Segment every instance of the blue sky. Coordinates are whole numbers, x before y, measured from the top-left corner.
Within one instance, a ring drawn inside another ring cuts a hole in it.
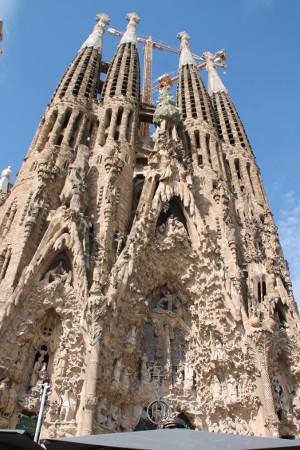
[[[279,233],[285,256],[289,263],[296,300],[300,306],[300,178],[298,174],[300,166],[300,145],[297,131],[299,127],[299,87],[300,59],[298,54],[300,41],[300,0],[186,0],[181,2],[174,0],[157,1],[129,0],[0,0],[0,16],[4,21],[3,53],[0,57],[0,133],[1,138],[0,169],[12,165],[14,173],[19,170],[40,119],[60,79],[81,45],[93,28],[95,15],[105,11],[111,19],[111,27],[122,30],[126,27],[125,17],[128,12],[137,12],[141,19],[138,29],[139,34],[178,46],[177,33],[184,30],[191,35],[191,50],[198,55],[208,50],[215,52],[224,47],[228,55],[226,74],[220,73],[242,119],[262,174],[263,180]],[[176,71],[178,64],[178,55],[154,50],[153,75],[154,79],[163,73]],[[118,38],[105,34],[103,60],[110,60],[116,49]],[[141,64],[144,56],[140,47]],[[201,73],[206,84],[206,73]]]

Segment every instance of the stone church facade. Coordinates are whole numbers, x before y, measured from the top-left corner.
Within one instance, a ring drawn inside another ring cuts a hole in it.
[[[284,258],[257,164],[240,118],[227,91],[218,75],[213,54],[204,53],[208,75],[208,93],[189,48],[189,35],[180,32],[181,50],[176,101],[170,93],[167,76],[161,80],[159,100],[156,109],[140,103],[140,73],[136,34],[137,14],[127,15],[129,23],[112,61],[102,62],[103,33],[110,19],[104,14],[98,15],[96,26],[66,71],[43,115],[27,155],[12,189],[2,189],[0,196],[0,281],[1,291],[0,422],[2,428],[14,428],[20,413],[37,413],[40,405],[40,388],[46,376],[50,384],[43,422],[42,437],[68,436],[133,430],[146,407],[157,396],[157,369],[163,374],[162,395],[174,413],[183,415],[199,430],[268,436],[298,437],[297,420],[300,413],[300,387],[299,316],[293,295],[288,266]],[[157,128],[152,139],[139,136],[140,123],[153,121]],[[100,79],[100,73],[106,74],[104,83]]]

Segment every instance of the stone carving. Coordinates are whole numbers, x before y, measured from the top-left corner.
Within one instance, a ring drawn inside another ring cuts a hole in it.
[[[48,353],[47,350],[41,349],[39,353],[38,359],[35,361],[32,372],[29,385],[32,388],[36,386],[38,381],[38,380],[42,380],[46,371],[47,367],[47,363],[45,361],[45,357]]]
[[[87,173],[88,167],[88,158],[90,151],[88,147],[84,145],[79,145],[77,152],[77,156],[73,164],[69,166],[69,173],[64,187],[62,191],[60,196],[61,202],[72,210],[76,212],[80,212],[85,205],[86,199],[86,191],[85,178]]]
[[[4,193],[4,194],[8,193],[8,183],[12,176],[11,166],[8,166],[7,168],[3,170],[1,174],[0,185],[0,192]]]
[[[77,404],[77,400],[76,396],[70,387],[64,393],[61,399],[60,418],[61,421],[67,422],[74,421],[75,419]]]
[[[223,400],[222,391],[222,387],[217,375],[214,375],[211,381],[211,388],[212,394],[214,401],[221,401]]]
[[[229,374],[229,376],[227,380],[228,398],[229,402],[232,403],[236,402],[238,400],[237,387],[237,382],[235,378],[234,378],[232,374]]]
[[[56,373],[57,377],[64,377],[65,374],[68,357],[68,352],[66,348],[62,347],[60,350],[59,354],[59,358],[57,364]]]

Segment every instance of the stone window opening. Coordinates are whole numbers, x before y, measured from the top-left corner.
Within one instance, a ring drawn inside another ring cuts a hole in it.
[[[197,129],[194,133],[196,143],[196,147],[197,149],[201,148],[200,139],[200,134],[198,130]]]
[[[114,73],[113,77],[110,91],[109,96],[111,97],[115,95],[116,88],[118,79],[120,72],[120,68],[124,51],[124,46],[125,48],[124,44],[119,51],[121,52],[118,55],[117,61],[115,66],[114,69]]]
[[[240,164],[239,159],[235,158],[237,159],[234,159],[234,162],[237,175],[239,180],[241,180]]]
[[[118,110],[116,125],[119,126],[121,124],[123,112],[124,110],[123,106],[122,108],[121,106]]]
[[[162,209],[157,221],[156,227],[158,228],[160,226],[166,223],[168,219],[172,216],[179,220],[183,225],[189,237],[189,233],[185,216],[183,212],[182,207],[181,201],[179,197],[174,197],[169,201],[171,202],[166,202]]]
[[[68,124],[72,113],[72,109],[71,108],[67,108],[64,119],[62,126],[62,129],[65,129],[66,128]]]
[[[210,148],[210,137],[208,133],[206,136],[206,146],[208,158],[211,168],[212,168],[212,162]]]
[[[203,158],[202,154],[198,154],[198,164],[199,166],[203,166]]]
[[[139,77],[139,70],[138,56],[136,51],[133,47],[134,55],[134,61],[133,68],[134,74],[133,78],[132,91],[132,95],[133,97],[137,97],[137,95],[139,99],[140,95],[140,94],[135,77],[138,77]],[[138,84],[139,86],[140,82],[139,78],[138,79]]]
[[[278,320],[279,324],[279,327],[284,328],[287,322],[287,321],[286,317],[288,312],[288,306],[283,304],[281,299],[279,299],[275,304],[274,309],[273,307],[274,317]]]
[[[127,93],[128,83],[130,68],[131,57],[130,53],[129,54],[126,58],[124,72],[123,80],[122,84],[121,93],[124,95],[128,94]],[[130,52],[130,48],[129,51]]]
[[[83,55],[81,53],[76,59],[73,65],[72,69],[69,73],[69,74],[64,83],[59,95],[59,98],[63,98],[64,97],[67,90],[74,74],[79,63],[80,62]]]
[[[46,141],[47,143],[50,137],[50,134],[52,131],[56,122],[58,115],[58,110],[54,110],[51,114],[48,121],[48,125],[47,123],[45,123],[45,127],[46,135],[44,138],[42,143],[41,144],[40,149],[38,146],[38,151],[41,151],[45,147]]]
[[[228,180],[232,180],[232,175],[230,166],[229,162],[225,157],[223,153],[223,157],[225,164],[225,169],[227,176]]]
[[[92,48],[90,48],[86,57],[85,58],[78,76],[74,86],[73,93],[74,95],[78,95],[84,76],[85,75],[92,52]]]
[[[186,130],[185,135],[187,143],[188,150],[191,151],[191,140],[188,132]]]
[[[257,287],[258,302],[261,303],[261,283],[259,280]]]
[[[63,134],[59,134],[56,140],[55,145],[56,145],[60,146],[63,140],[63,136],[64,138]]]
[[[133,118],[133,114],[132,109],[129,114],[128,119],[126,133],[126,139],[129,144],[131,140],[132,130]]]
[[[267,288],[266,283],[265,281],[263,276],[262,287],[262,297],[264,301],[265,296],[267,295]]]
[[[70,147],[73,147],[75,143],[79,128],[81,122],[83,117],[83,114],[80,112],[77,117],[74,123],[73,128],[71,135],[71,137],[69,143]]]
[[[91,149],[94,145],[94,144],[99,126],[99,120],[97,120],[93,119],[92,118],[91,123],[89,129],[88,135],[86,139],[86,145],[90,147]]]
[[[105,145],[106,141],[107,141],[108,133],[111,121],[112,113],[112,109],[108,109],[107,111],[106,109],[104,120],[104,127],[103,134],[101,140],[101,145]]]

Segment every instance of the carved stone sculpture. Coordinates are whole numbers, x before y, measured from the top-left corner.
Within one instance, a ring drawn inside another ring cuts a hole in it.
[[[5,193],[9,192],[8,191],[8,183],[12,176],[11,166],[8,166],[7,168],[3,170],[1,174],[0,185],[0,192]]]

